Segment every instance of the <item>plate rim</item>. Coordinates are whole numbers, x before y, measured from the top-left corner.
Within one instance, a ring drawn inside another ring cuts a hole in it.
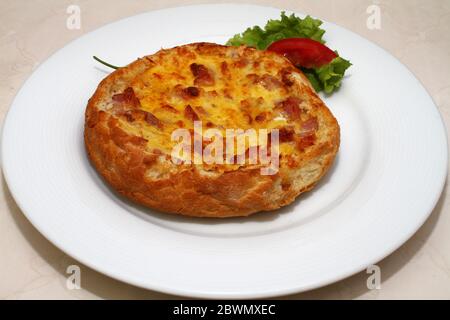
[[[262,298],[280,296],[312,290],[344,279],[365,269],[365,266],[355,266],[353,270],[344,273],[332,280],[328,279],[314,285],[307,286],[301,285],[279,290],[274,289],[269,292],[260,292],[252,294],[226,293],[225,294],[217,293],[204,292],[196,290],[185,290],[154,284],[150,286],[137,282],[123,274],[115,274],[107,269],[85,260],[77,254],[70,253],[55,239],[50,235],[45,233],[38,227],[38,223],[34,220],[33,215],[27,213],[21,200],[16,196],[17,192],[5,166],[5,157],[4,142],[6,124],[11,121],[10,115],[18,95],[30,80],[36,71],[62,49],[90,34],[110,25],[153,12],[163,11],[188,7],[237,6],[249,6],[280,10],[284,10],[277,7],[253,4],[235,3],[204,4],[195,4],[179,6],[171,6],[160,9],[146,11],[110,22],[92,30],[74,39],[55,51],[39,64],[37,68],[33,70],[17,91],[7,111],[2,124],[1,143],[1,162],[4,179],[12,197],[22,212],[34,227],[48,240],[59,249],[83,264],[112,278],[138,287],[175,295],[188,297],[211,298]],[[448,137],[444,133],[445,141],[445,159],[447,164],[439,182],[439,192],[435,194],[430,208],[424,216],[421,222],[417,224],[416,228],[386,249],[384,254],[379,257],[373,258],[370,264],[380,261],[391,254],[400,247],[420,229],[433,211],[443,194],[442,192],[446,183],[448,172]],[[363,40],[371,43],[381,49],[387,55],[393,58],[408,71],[410,76],[418,81],[423,90],[433,103],[435,110],[440,118],[441,127],[445,133],[447,132],[446,125],[436,103],[420,79],[416,77],[412,71],[392,54],[384,48],[353,31],[334,23],[320,18],[321,20],[334,27],[337,27]],[[286,12],[293,12],[302,16],[306,14],[298,11],[285,9]]]

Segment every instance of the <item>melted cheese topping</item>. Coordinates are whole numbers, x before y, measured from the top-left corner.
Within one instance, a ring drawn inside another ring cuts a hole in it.
[[[138,125],[120,117],[121,126],[129,133],[144,137],[148,142],[148,149],[158,149],[169,154],[177,142],[170,139],[173,131],[180,128],[193,129],[193,119],[202,120],[203,130],[214,128],[220,129],[224,138],[226,129],[257,129],[288,128],[298,133],[301,129],[301,120],[306,120],[308,116],[300,115],[300,121],[291,121],[289,110],[280,106],[286,99],[296,96],[291,84],[283,75],[282,68],[287,66],[285,60],[281,58],[277,61],[270,55],[258,55],[256,50],[243,53],[232,47],[219,53],[198,52],[191,49],[180,48],[167,50],[158,56],[148,69],[133,80],[131,86],[140,103],[140,108],[156,117],[163,125],[160,127],[141,121]],[[291,154],[296,150],[294,141],[281,141],[280,153]],[[194,115],[190,112],[186,108],[195,111]],[[301,101],[297,107],[301,111]]]

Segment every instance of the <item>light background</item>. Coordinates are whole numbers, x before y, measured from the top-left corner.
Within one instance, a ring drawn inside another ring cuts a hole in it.
[[[309,14],[340,25],[359,34],[385,48],[409,68],[423,84],[436,102],[448,128],[450,124],[450,0],[422,0],[317,0],[277,1],[271,0],[249,1],[245,2],[277,7]],[[211,3],[215,1],[157,0],[116,0],[112,1],[100,0],[0,0],[0,119],[2,123],[11,102],[23,83],[38,65],[56,51],[72,40],[107,23],[142,12],[162,8],[198,3]],[[27,220],[14,202],[2,176],[0,186],[0,299],[162,299],[175,297],[134,287],[107,277],[78,263],[55,247],[38,232]],[[445,188],[436,208],[422,228],[401,248],[378,264],[382,272],[382,290],[368,290],[366,286],[367,275],[363,272],[337,283],[309,292],[283,297],[291,299],[315,298],[334,299],[396,299],[401,298],[450,299],[450,202],[448,189]],[[66,267],[72,264],[81,265],[82,290],[67,290],[66,285]],[[367,7],[372,4],[380,5],[382,19],[381,30],[370,30],[366,27]],[[81,30],[70,30],[66,29],[67,7],[72,4],[81,6]],[[417,130],[427,130],[418,126]]]

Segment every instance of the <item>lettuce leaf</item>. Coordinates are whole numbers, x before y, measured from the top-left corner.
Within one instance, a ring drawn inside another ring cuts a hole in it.
[[[246,29],[243,33],[237,34],[227,41],[227,45],[237,46],[241,45],[245,45],[262,50],[266,49],[270,44],[281,39],[292,38],[309,38],[325,44],[323,37],[325,30],[320,28],[322,21],[308,16],[302,19],[292,14],[288,16],[282,11],[280,20],[269,20],[263,28],[256,26]],[[339,88],[346,70],[352,65],[348,60],[338,56],[328,64],[318,68],[314,68],[310,69],[302,68],[301,69],[309,80],[317,92],[321,91],[330,94]]]
[[[281,12],[281,19],[277,20],[269,20],[264,29],[256,26],[249,28],[241,34],[237,34],[232,38],[228,40],[227,45],[237,46],[242,45],[250,46],[262,50],[266,49],[270,44],[278,40],[295,37],[304,38],[309,38],[324,43],[322,37],[325,32],[326,31],[320,28],[322,21],[308,16],[303,19],[297,17],[293,14],[286,16],[285,12]]]
[[[316,91],[318,92],[323,90],[325,93],[330,94],[339,88],[346,71],[352,64],[347,60],[343,58],[338,56],[330,62],[330,63],[319,68],[315,68],[311,69],[301,68],[304,73],[309,80]]]

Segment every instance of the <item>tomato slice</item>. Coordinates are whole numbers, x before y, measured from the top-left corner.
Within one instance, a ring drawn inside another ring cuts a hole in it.
[[[295,65],[307,68],[317,68],[329,63],[335,58],[337,57],[337,54],[326,46],[319,42],[308,38],[288,38],[273,42],[267,49],[267,50],[275,52],[285,56],[288,59]]]

